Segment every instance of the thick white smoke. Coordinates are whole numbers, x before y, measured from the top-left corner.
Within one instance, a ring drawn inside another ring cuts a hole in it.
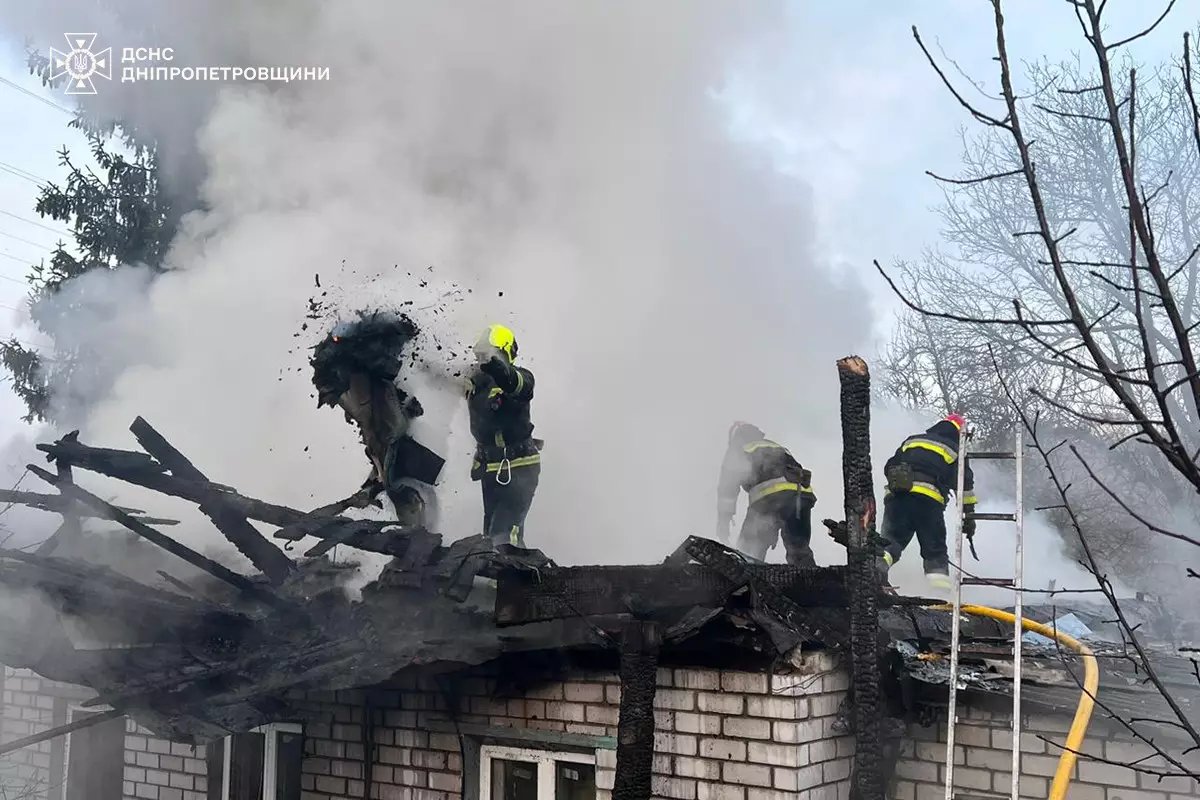
[[[849,278],[829,275],[814,262],[810,187],[775,172],[759,154],[729,143],[724,108],[712,98],[728,71],[777,21],[775,3],[526,3],[520,8],[474,3],[273,3],[265,8],[191,0],[167,4],[124,4],[119,12],[76,1],[6,15],[31,35],[52,44],[64,29],[99,29],[105,44],[174,47],[176,65],[307,63],[330,68],[331,81],[274,86],[104,85],[98,102],[162,138],[170,166],[196,151],[204,209],[187,219],[168,259],[172,272],[131,297],[113,325],[89,319],[87,332],[128,365],[113,392],[86,421],[84,440],[109,446],[129,445],[129,421],[143,414],[215,479],[259,496],[304,508],[352,492],[368,471],[360,446],[339,413],[314,406],[300,328],[316,272],[354,305],[426,300],[417,277],[473,287],[469,301],[452,305],[444,318],[417,317],[443,340],[469,341],[487,321],[503,321],[517,330],[523,360],[538,376],[533,418],[547,445],[542,482],[530,521],[529,541],[563,562],[627,562],[660,559],[688,533],[711,535],[715,521],[715,480],[728,426],[735,419],[753,420],[813,468],[821,515],[842,516],[835,360],[870,341],[863,291]],[[449,539],[477,532],[481,515],[478,487],[465,480],[470,448],[457,393],[430,385],[418,394],[431,411],[420,435],[432,444],[450,423],[442,527]],[[836,560],[838,547],[821,545],[817,555]]]

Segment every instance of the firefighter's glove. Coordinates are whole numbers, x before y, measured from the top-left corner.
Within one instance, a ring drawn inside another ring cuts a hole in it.
[[[967,540],[972,557],[977,561],[979,560],[974,543],[974,537],[976,530],[976,521],[974,517],[974,505],[964,507],[964,517],[962,523],[962,530],[964,535]]]
[[[498,355],[492,355],[489,359],[481,363],[479,369],[483,372],[491,377],[499,384],[508,373],[508,367]]]
[[[835,542],[845,547],[848,547],[848,530],[845,521],[837,521],[830,519],[824,519],[822,522],[827,529],[830,536]]]

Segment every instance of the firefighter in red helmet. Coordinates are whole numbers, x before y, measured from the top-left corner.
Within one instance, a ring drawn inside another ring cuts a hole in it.
[[[958,414],[950,414],[922,433],[908,437],[885,464],[885,475],[887,482],[881,536],[885,543],[880,569],[884,573],[897,561],[915,533],[918,541],[926,575],[932,587],[950,589],[948,552],[944,511],[949,493],[957,488],[959,440],[966,427],[966,419]],[[963,497],[964,511],[963,531],[969,538],[973,536],[975,523],[971,517],[977,501],[970,462],[965,465]]]
[[[811,511],[817,500],[811,488],[811,474],[781,445],[766,438],[762,430],[748,423],[738,421],[730,429],[727,450],[721,468],[718,489],[718,538],[724,542],[728,539],[740,489],[746,491],[749,503],[737,546],[739,550],[761,561],[781,536],[785,547],[787,562],[793,566],[816,567],[811,545]]]

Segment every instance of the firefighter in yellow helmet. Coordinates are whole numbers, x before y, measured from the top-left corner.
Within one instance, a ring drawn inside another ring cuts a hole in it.
[[[530,405],[534,391],[534,376],[529,370],[515,365],[518,349],[514,333],[505,326],[493,324],[483,331],[474,348],[477,366],[468,381],[467,396],[471,430],[477,445],[471,476],[472,480],[481,481],[484,512],[484,532],[495,546],[506,545],[524,547],[524,525],[539,481],[541,441],[532,438],[533,428],[530,418]]]

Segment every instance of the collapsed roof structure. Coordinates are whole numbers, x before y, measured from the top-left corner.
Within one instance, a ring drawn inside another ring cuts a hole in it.
[[[144,452],[93,448],[73,434],[40,446],[57,470],[29,469],[58,490],[58,495],[8,492],[7,499],[63,515],[60,530],[34,553],[0,550],[0,589],[8,595],[0,619],[0,662],[96,690],[95,700],[174,740],[203,741],[289,717],[289,696],[294,690],[355,688],[379,684],[406,670],[445,670],[533,652],[616,660],[624,667],[640,658],[663,662],[764,668],[812,647],[840,652],[852,668],[857,771],[879,772],[881,720],[907,718],[945,703],[948,673],[943,663],[951,631],[948,614],[926,608],[937,601],[886,594],[872,583],[874,501],[870,493],[864,363],[843,363],[843,418],[847,457],[847,520],[835,528],[850,554],[849,564],[809,570],[757,563],[716,542],[690,536],[662,565],[560,567],[539,551],[507,548],[497,553],[481,535],[448,543],[422,526],[344,516],[364,499],[358,495],[307,512],[252,498],[213,481],[142,418],[130,427]],[[109,503],[74,483],[74,470],[86,470],[194,503],[259,572],[240,575],[159,531],[165,523]],[[83,517],[108,519],[189,564],[199,576],[184,581],[165,571],[140,579],[63,555],[80,539]],[[961,655],[967,690],[1002,698],[1011,692],[1011,630],[987,619],[964,621]],[[1051,647],[1029,646],[1025,671],[1025,702],[1053,709],[1073,709],[1080,691],[1074,658]],[[1120,659],[1106,659],[1101,693],[1130,716],[1156,718],[1156,694]],[[391,561],[354,601],[343,588],[349,568],[327,559],[336,544],[391,556]],[[1188,681],[1190,662],[1164,655],[1188,713],[1200,712],[1200,684]],[[285,549],[309,536],[318,540],[294,560]],[[1053,620],[1060,610],[1032,608],[1029,615]]]

